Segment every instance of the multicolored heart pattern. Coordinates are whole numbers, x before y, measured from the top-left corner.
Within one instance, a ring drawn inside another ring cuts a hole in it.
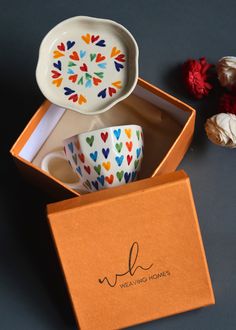
[[[103,99],[116,97],[124,85],[123,76],[119,73],[125,68],[126,56],[125,52],[113,44],[112,41],[107,42],[103,37],[95,33],[85,33],[76,40],[67,40],[59,41],[52,51],[52,63],[51,74],[52,84],[61,91],[66,100],[80,107],[90,103],[90,99],[94,99],[92,93],[96,96],[98,102],[102,102]],[[111,81],[111,77],[116,77],[117,79]],[[68,93],[69,90],[74,92],[71,94]]]
[[[95,191],[128,183],[137,179],[137,175],[140,169],[141,163],[143,156],[143,136],[141,127],[136,125],[129,125],[127,126],[113,127],[76,135],[64,141],[65,153],[68,160],[72,167],[79,177],[87,191]],[[65,92],[72,93],[68,88]]]

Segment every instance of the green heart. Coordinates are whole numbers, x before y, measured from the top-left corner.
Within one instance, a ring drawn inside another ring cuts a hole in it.
[[[99,176],[101,172],[101,165],[97,165],[99,166],[94,166],[94,170],[96,171]]]
[[[116,173],[117,179],[118,177],[118,179],[120,183],[122,179],[124,174],[124,173],[123,169],[122,171]]]
[[[83,85],[83,75],[78,81],[77,85],[78,84],[79,86],[79,84]]]
[[[74,162],[77,166],[77,155],[75,154],[73,154],[72,157],[74,161]]]
[[[87,80],[92,78],[92,77],[89,73],[85,73],[85,76]]]
[[[68,67],[75,66],[77,65],[73,62],[71,60],[68,64]]]
[[[93,73],[99,77],[99,78],[103,78],[104,74],[103,72],[95,72]]]
[[[88,137],[87,136],[86,141],[90,146],[91,147],[92,147],[94,140],[94,136],[90,136],[92,137]]]
[[[137,137],[139,141],[140,138],[140,131],[136,131]]]
[[[97,54],[90,54],[90,60],[93,61],[95,59],[96,55]]]
[[[135,168],[136,170],[139,164],[139,160],[135,160]]]
[[[116,143],[116,145],[115,146],[118,152],[119,153],[120,153],[122,148],[123,144],[121,141],[120,143]]]

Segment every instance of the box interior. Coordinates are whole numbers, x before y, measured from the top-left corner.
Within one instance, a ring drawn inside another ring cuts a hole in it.
[[[129,97],[117,104],[107,112],[98,115],[90,116],[81,114],[71,110],[65,109],[53,104],[51,105],[20,152],[19,156],[39,167],[44,156],[48,153],[62,148],[62,140],[70,136],[83,132],[111,126],[130,124],[136,124],[142,126],[144,134],[144,157],[140,174],[139,179],[150,177],[166,155],[178,137],[192,112],[186,112],[169,102],[139,85],[137,85],[134,91]],[[57,179],[61,180],[72,172],[67,163],[63,173],[57,172]]]

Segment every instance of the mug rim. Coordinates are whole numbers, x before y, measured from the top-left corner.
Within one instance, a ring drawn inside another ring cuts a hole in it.
[[[113,129],[120,128],[128,127],[132,128],[133,127],[137,127],[141,129],[143,132],[142,126],[141,126],[137,124],[128,124],[124,125],[118,125],[106,127],[93,130],[89,131],[87,131],[75,134],[67,138],[63,139],[63,143],[64,143],[68,142],[66,141],[75,137],[79,138],[80,137],[89,134],[93,134],[97,133],[101,131]]]

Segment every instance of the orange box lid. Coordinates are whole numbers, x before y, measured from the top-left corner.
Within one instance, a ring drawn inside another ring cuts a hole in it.
[[[48,215],[49,221],[77,319],[81,329],[115,329],[122,328],[212,304],[214,304],[214,296],[198,222],[188,176],[182,170],[173,173],[142,180],[123,186],[90,194],[64,201],[48,205]]]

